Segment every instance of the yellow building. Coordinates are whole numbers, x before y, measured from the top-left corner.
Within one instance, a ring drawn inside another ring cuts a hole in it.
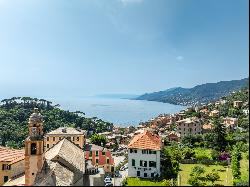
[[[46,134],[45,137],[44,142],[45,150],[47,150],[55,145],[56,143],[65,138],[69,140],[78,146],[79,146],[82,150],[86,142],[86,131],[80,129],[76,129],[71,127],[61,127],[57,129]]]
[[[0,186],[1,186],[10,179],[17,177],[24,174],[24,150],[17,150],[4,147],[1,147],[0,145]]]

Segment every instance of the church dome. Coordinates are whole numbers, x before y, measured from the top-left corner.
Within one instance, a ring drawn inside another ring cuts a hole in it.
[[[31,115],[29,119],[29,122],[36,123],[42,123],[43,121],[43,116],[39,113],[38,108],[35,108],[33,113]]]

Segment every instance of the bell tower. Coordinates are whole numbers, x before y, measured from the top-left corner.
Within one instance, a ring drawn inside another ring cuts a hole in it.
[[[30,186],[34,184],[34,181],[38,172],[41,171],[44,161],[44,151],[43,122],[43,118],[41,114],[39,112],[37,108],[35,108],[29,119],[28,125],[29,131],[28,137],[26,138],[25,143],[25,185]]]

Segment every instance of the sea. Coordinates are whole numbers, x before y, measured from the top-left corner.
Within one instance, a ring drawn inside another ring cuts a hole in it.
[[[53,101],[54,104],[59,104],[61,109],[72,111],[79,111],[84,112],[86,117],[96,117],[105,121],[110,122],[117,126],[126,127],[131,125],[136,126],[141,122],[145,122],[161,114],[171,114],[176,113],[186,108],[185,106],[182,106],[165,103],[151,101],[137,100],[126,99],[118,98],[109,98],[95,97],[91,96],[93,97],[88,97],[60,99],[56,99],[50,98],[50,101]]]

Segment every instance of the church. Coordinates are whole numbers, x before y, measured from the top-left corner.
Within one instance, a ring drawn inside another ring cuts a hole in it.
[[[21,180],[19,179],[11,180],[4,184],[4,186],[22,185],[29,186],[96,186],[100,186],[104,185],[104,173],[103,169],[95,167],[89,161],[85,160],[85,154],[83,150],[78,146],[69,140],[65,138],[57,142],[54,146],[49,149],[45,150],[43,126],[43,116],[39,112],[37,108],[35,108],[29,119],[28,126],[29,131],[28,136],[25,140],[25,165],[25,172],[23,176],[21,176],[23,183],[16,184],[15,181]]]

